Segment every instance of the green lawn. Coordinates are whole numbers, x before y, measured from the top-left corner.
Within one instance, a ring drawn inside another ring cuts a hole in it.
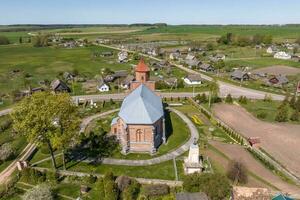
[[[267,101],[259,100],[252,100],[245,104],[241,104],[245,109],[253,115],[253,116],[258,117],[259,114],[264,113],[265,113],[266,117],[264,118],[259,118],[262,120],[270,122],[275,122],[275,118],[277,113],[277,108],[280,106],[281,102],[277,101],[265,102]],[[293,110],[289,107],[289,116],[292,114]],[[295,123],[297,122],[288,121],[291,123]],[[299,121],[298,123],[300,123]]]

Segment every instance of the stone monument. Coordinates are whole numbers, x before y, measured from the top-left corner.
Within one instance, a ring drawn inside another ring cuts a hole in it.
[[[199,151],[199,147],[196,140],[195,140],[193,144],[191,144],[189,149],[189,153],[188,157],[184,159],[184,170],[185,174],[191,174],[196,172],[197,173],[201,173],[203,168],[202,162],[200,158]]]

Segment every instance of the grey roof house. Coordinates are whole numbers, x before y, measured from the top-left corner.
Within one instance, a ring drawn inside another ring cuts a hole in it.
[[[195,67],[199,67],[201,63],[202,62],[196,59],[192,59],[194,60],[186,60],[185,63],[191,68]]]
[[[54,80],[53,80],[50,85],[51,89],[55,92],[71,92],[71,90],[67,85],[67,84],[62,81],[58,79]]]
[[[199,68],[201,70],[206,72],[210,72],[215,71],[215,69],[212,65],[207,63],[204,63],[200,65]]]
[[[231,78],[234,80],[241,80],[239,81],[244,80],[249,80],[250,78],[249,74],[248,73],[243,71],[239,69],[236,69],[235,71],[231,73]]]

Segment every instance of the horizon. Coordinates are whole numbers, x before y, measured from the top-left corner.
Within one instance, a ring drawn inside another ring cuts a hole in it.
[[[213,0],[209,2],[201,2],[194,0],[188,0],[184,2],[177,0],[171,2],[155,0],[150,1],[142,0],[133,0],[129,1],[115,0],[104,2],[93,0],[82,1],[76,0],[53,0],[49,2],[34,0],[23,1],[19,0],[5,1],[1,4],[2,11],[0,14],[0,24],[5,25],[46,24],[44,25],[59,24],[120,24],[153,23],[162,22],[171,25],[269,25],[300,24],[300,15],[298,11],[300,4],[297,0],[287,0],[283,2],[279,0],[265,0],[261,1],[257,0],[247,1],[227,0]]]

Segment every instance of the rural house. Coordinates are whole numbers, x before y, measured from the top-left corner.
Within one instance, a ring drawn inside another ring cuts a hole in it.
[[[50,85],[51,88],[55,93],[60,92],[71,92],[71,90],[67,85],[67,84],[62,81],[58,79],[54,80],[53,80]]]
[[[180,57],[180,53],[178,52],[173,52],[169,54],[169,59],[172,60],[178,60]]]
[[[118,62],[120,63],[124,63],[128,61],[128,53],[125,51],[120,51],[118,54]]]
[[[231,77],[233,80],[237,80],[242,81],[249,80],[250,78],[249,74],[248,73],[243,71],[239,69],[236,69],[235,71],[231,73]]]
[[[212,65],[207,63],[204,63],[200,65],[199,68],[201,71],[210,72],[216,71],[215,70],[215,69]]]
[[[135,81],[131,82],[131,93],[124,99],[118,116],[112,120],[111,127],[111,134],[116,136],[122,147],[122,153],[126,154],[130,152],[148,152],[152,154],[156,152],[161,143],[165,142],[164,111],[161,97],[155,94],[155,86],[153,82],[149,80],[149,74],[150,70],[148,66],[147,66],[142,59],[135,69],[136,73]]]
[[[121,83],[121,87],[124,89],[129,89],[130,87],[130,83],[134,80],[134,76],[132,75],[128,75]]]
[[[201,64],[202,62],[196,59],[192,60],[187,60],[185,61],[186,65],[190,68],[198,68]]]
[[[274,53],[278,52],[278,48],[274,46],[271,46],[267,48],[266,52],[269,54],[276,54]]]
[[[279,59],[287,60],[292,58],[293,57],[289,54],[283,51],[279,51],[281,52],[278,52],[274,54],[274,58]]]
[[[104,79],[101,79],[98,86],[97,85],[97,89],[101,92],[105,92],[109,91],[109,86],[102,80]]]
[[[113,52],[109,51],[105,51],[107,52],[101,52],[100,56],[101,54],[101,57],[108,57],[113,56]]]
[[[287,84],[289,81],[287,77],[283,75],[278,75],[274,76],[271,76],[268,81],[270,84],[275,85],[281,86]]]
[[[202,79],[200,75],[194,74],[190,74],[184,78],[184,82],[189,85],[198,85],[202,83]]]

